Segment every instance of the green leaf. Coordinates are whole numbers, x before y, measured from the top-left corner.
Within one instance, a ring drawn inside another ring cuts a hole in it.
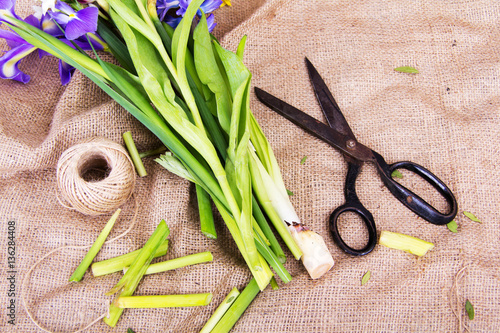
[[[363,276],[361,280],[361,285],[365,285],[369,280],[371,276],[371,272],[369,271],[367,271]]]
[[[236,54],[242,61],[243,59],[244,50],[245,46],[247,37],[245,34],[240,41],[240,42],[237,49]]]
[[[451,222],[447,224],[448,229],[452,232],[455,233],[457,233],[458,229],[458,226],[455,220],[452,220]]]
[[[128,328],[127,331],[127,333],[136,333],[130,328]]]
[[[132,73],[135,74],[135,69],[131,58],[127,48],[125,44],[108,26],[106,21],[100,16],[98,20],[98,25],[97,32],[104,40],[107,43],[110,50],[113,55],[123,68]]]
[[[394,170],[391,174],[391,177],[396,178],[402,179],[403,177],[402,173],[398,170]]]
[[[288,195],[291,196],[295,195],[294,194],[293,192],[287,189],[288,190],[286,190]]]
[[[305,156],[301,159],[300,164],[302,165],[306,162],[307,158],[307,156]]]
[[[166,154],[160,156],[160,157],[155,159],[155,163],[156,162],[169,171],[174,174],[180,177],[188,180],[196,184],[196,181],[192,174],[176,156],[169,152],[164,153]]]
[[[474,308],[472,304],[471,304],[469,300],[466,300],[465,307],[465,309],[467,313],[470,320],[473,320],[474,318],[475,313],[474,312]]]
[[[231,111],[231,96],[223,76],[218,66],[214,52],[214,47],[210,35],[208,31],[206,19],[203,15],[194,31],[193,37],[194,41],[194,59],[196,70],[200,79],[216,96],[217,112],[217,116],[222,128],[229,134]]]
[[[194,121],[196,125],[200,130],[204,130],[203,122],[200,115],[190,87],[187,76],[186,67],[187,46],[193,19],[200,6],[203,2],[203,0],[194,0],[189,5],[181,21],[175,30],[172,39],[172,60],[175,65],[177,72],[179,89],[186,103],[193,114]]]
[[[408,66],[403,66],[393,69],[396,71],[406,73],[413,73],[415,74],[420,72],[416,69],[412,67]]]
[[[218,43],[214,43],[215,48],[223,65],[227,75],[231,91],[231,95],[234,99],[238,89],[242,85],[249,79],[251,75],[249,71],[238,56],[232,52],[221,47]]]
[[[463,214],[471,220],[475,222],[482,223],[474,214],[466,211],[464,211]]]

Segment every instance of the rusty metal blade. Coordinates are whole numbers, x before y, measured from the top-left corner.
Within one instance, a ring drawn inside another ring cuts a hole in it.
[[[309,133],[324,141],[348,155],[358,160],[363,161],[373,160],[374,158],[371,149],[370,149],[347,136],[336,131],[327,125],[312,117],[292,106],[259,88],[255,87],[255,92],[258,99],[264,104],[296,125],[307,131]]]
[[[330,127],[336,131],[348,137],[353,140],[356,140],[355,136],[352,131],[326,84],[311,62],[306,57],[305,59],[310,79],[318,101]]]

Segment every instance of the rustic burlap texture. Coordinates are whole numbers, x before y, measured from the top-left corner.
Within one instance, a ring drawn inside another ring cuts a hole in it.
[[[301,219],[324,237],[337,263],[331,271],[318,281],[311,280],[302,266],[290,257],[286,264],[294,279],[276,291],[268,290],[259,295],[236,325],[232,332],[462,332],[460,321],[473,332],[498,332],[500,326],[499,213],[500,59],[499,3],[495,1],[279,1],[238,1],[219,12],[217,33],[225,47],[234,50],[243,34],[248,36],[244,61],[253,74],[253,83],[319,119],[323,119],[309,82],[304,60],[307,55],[325,79],[359,141],[383,155],[388,162],[411,160],[429,168],[451,187],[459,203],[458,233],[429,224],[405,208],[384,188],[373,166],[366,165],[356,186],[362,202],[373,213],[378,229],[406,233],[432,242],[437,246],[422,258],[379,246],[368,256],[357,258],[344,254],[334,244],[326,227],[331,211],[344,201],[342,189],[347,166],[339,152],[309,135],[263,106],[252,96],[251,107],[271,143],[282,168],[285,184],[294,194],[291,198]],[[39,332],[21,305],[21,282],[29,268],[47,252],[59,246],[91,244],[110,216],[89,217],[62,207],[58,202],[55,169],[60,153],[80,140],[101,135],[121,143],[121,133],[131,130],[140,151],[155,148],[159,143],[138,122],[78,72],[68,86],[60,87],[55,59],[31,56],[20,66],[32,77],[29,85],[0,80],[0,217],[1,221],[0,322],[1,332]],[[171,230],[167,259],[207,250],[214,254],[214,262],[147,277],[136,291],[136,295],[212,292],[215,299],[205,308],[126,310],[115,330],[99,322],[87,332],[125,332],[129,326],[137,332],[197,332],[232,286],[242,288],[250,275],[223,223],[218,223],[219,240],[209,240],[200,233],[193,187],[148,159],[144,160],[149,176],[137,180],[135,195],[139,205],[139,224],[126,238],[104,247],[96,259],[100,260],[142,247],[160,220],[165,218]],[[119,274],[94,279],[88,272],[81,284],[66,286],[66,281],[86,251],[64,250],[43,261],[29,278],[28,306],[42,325],[52,331],[72,332],[104,313],[108,299],[102,294],[119,280]],[[15,286],[16,326],[7,323],[8,288],[7,245],[8,220],[16,222]],[[344,237],[352,244],[360,245],[365,234],[360,222],[342,223]],[[134,200],[127,203],[111,237],[125,230],[132,220]],[[437,206],[443,205],[420,181],[406,174],[404,180]],[[450,290],[458,270],[466,268],[455,297],[450,298]],[[475,320],[468,320],[462,304],[468,299],[475,306]],[[394,68],[407,65],[419,69],[419,74],[397,73]],[[483,223],[474,223],[463,216],[464,209],[477,215]],[[18,1],[21,14],[30,12],[31,1]],[[371,270],[371,281],[361,287],[361,276]],[[453,314],[452,307],[459,310],[460,322]]]

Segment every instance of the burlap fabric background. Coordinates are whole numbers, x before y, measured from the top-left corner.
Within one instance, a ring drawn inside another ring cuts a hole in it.
[[[459,202],[458,234],[427,223],[402,206],[383,186],[372,166],[366,166],[358,181],[358,193],[363,203],[373,214],[379,230],[401,232],[433,242],[437,246],[423,258],[378,246],[367,257],[355,258],[342,253],[331,240],[326,222],[332,210],[343,202],[343,184],[347,166],[340,153],[281,118],[252,98],[251,106],[275,150],[287,186],[294,194],[291,198],[301,219],[324,237],[336,261],[333,270],[317,281],[311,280],[301,265],[290,258],[286,264],[294,280],[276,291],[267,290],[258,296],[232,331],[237,332],[454,332],[462,331],[451,309],[449,293],[456,273],[465,266],[467,270],[458,287],[459,317],[475,332],[498,332],[500,326],[499,213],[500,56],[499,3],[495,1],[271,1],[234,1],[233,7],[218,11],[218,35],[226,47],[234,50],[241,36],[248,34],[245,62],[253,74],[253,83],[322,120],[304,65],[305,55],[313,62],[327,82],[359,140],[385,156],[388,162],[411,160],[432,170],[452,188]],[[57,200],[55,165],[62,151],[86,137],[103,136],[121,142],[121,133],[131,129],[140,151],[157,147],[159,142],[97,87],[78,73],[67,87],[60,87],[55,59],[31,57],[20,66],[32,76],[29,85],[0,80],[0,218],[1,222],[0,323],[1,332],[38,332],[20,303],[21,281],[29,268],[43,255],[58,246],[91,244],[109,216],[89,217],[62,207]],[[197,332],[232,286],[244,287],[250,276],[224,225],[218,224],[219,239],[213,242],[200,234],[193,187],[148,159],[144,162],[150,175],[137,181],[135,196],[139,204],[139,224],[126,238],[104,247],[96,259],[104,259],[141,247],[161,219],[167,220],[171,230],[168,259],[210,249],[214,255],[214,262],[147,277],[135,294],[214,293],[212,304],[203,308],[127,310],[114,331],[101,322],[87,331],[92,332],[125,332],[129,326],[137,332]],[[66,250],[53,255],[36,269],[29,280],[29,306],[39,323],[53,331],[73,331],[105,312],[107,299],[102,294],[118,281],[119,274],[95,279],[88,272],[82,283],[67,287],[65,282],[86,251]],[[7,221],[16,222],[16,326],[7,323],[8,288],[7,245]],[[365,235],[360,223],[354,222],[351,227],[342,226],[346,240],[357,245]],[[125,231],[133,215],[134,201],[128,201],[112,235]],[[405,175],[405,179],[431,201],[440,204],[419,181]],[[469,322],[462,305],[467,298],[475,305],[476,318]],[[393,68],[406,65],[420,69],[420,74],[396,73]],[[465,210],[475,213],[484,223],[471,222],[460,213]],[[17,2],[21,13],[29,13],[31,2],[26,0]],[[370,269],[372,276],[367,285],[360,286],[361,276]]]

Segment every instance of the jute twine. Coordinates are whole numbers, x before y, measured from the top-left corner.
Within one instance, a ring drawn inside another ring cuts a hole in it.
[[[135,183],[135,170],[132,162],[125,148],[117,143],[106,138],[96,137],[75,145],[64,151],[58,162],[57,169],[57,180],[61,198],[60,202],[67,208],[76,210],[84,214],[93,216],[108,213],[120,206],[128,200],[133,191]],[[101,175],[104,171],[104,179]]]
[[[57,167],[57,180],[60,194],[67,204],[59,200],[65,207],[76,210],[87,215],[98,215],[114,211],[128,200],[132,196],[135,183],[135,170],[132,162],[126,150],[119,144],[106,138],[98,137],[86,140],[79,144],[75,145],[64,151],[59,160]],[[26,290],[26,284],[31,274],[38,265],[53,254],[65,249],[89,249],[93,244],[79,246],[70,245],[59,247],[48,252],[35,263],[28,271],[21,284],[21,295],[24,308],[28,316],[37,327],[43,331],[52,333],[52,331],[40,325],[36,320],[27,305],[30,294]],[[135,225],[138,211],[138,206],[136,198],[134,216],[129,227],[121,234],[107,241],[103,244],[109,244],[123,237],[131,231]],[[109,308],[105,313],[97,317],[84,327],[74,332],[80,332],[90,327],[108,315]],[[108,300],[105,305],[110,305]],[[66,285],[74,284],[70,282]]]

